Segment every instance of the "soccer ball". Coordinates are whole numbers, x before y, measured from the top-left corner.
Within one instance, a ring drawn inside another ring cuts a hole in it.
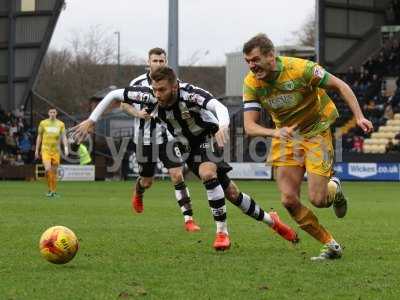
[[[64,264],[68,262],[73,259],[77,252],[79,247],[78,240],[76,236],[73,231],[66,227],[62,226],[54,226],[47,229],[42,235],[40,239],[39,246],[40,251],[42,256],[48,261],[52,263],[59,264]]]

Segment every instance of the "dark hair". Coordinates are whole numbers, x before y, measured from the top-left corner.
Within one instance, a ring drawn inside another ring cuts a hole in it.
[[[266,54],[270,52],[270,51],[274,51],[274,46],[272,42],[268,37],[267,35],[263,33],[259,33],[246,42],[243,47],[243,52],[244,54],[248,54],[254,49],[258,47],[259,47],[262,54]]]
[[[166,57],[166,51],[163,49],[159,47],[155,47],[155,48],[150,49],[148,53],[148,57],[150,58],[150,56],[154,54],[156,55],[160,55],[164,54]]]
[[[53,107],[50,107],[48,110],[48,111],[53,110],[55,110],[57,113],[57,109]]]
[[[156,81],[166,80],[170,83],[174,83],[177,82],[177,77],[173,69],[167,66],[163,66],[159,68],[158,68],[153,72],[151,74],[151,78],[152,80],[158,82]]]

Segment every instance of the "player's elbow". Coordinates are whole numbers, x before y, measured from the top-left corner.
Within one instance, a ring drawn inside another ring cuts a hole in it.
[[[252,124],[246,124],[245,122],[244,128],[245,134],[252,137],[252,136],[256,136],[257,134],[255,128]]]

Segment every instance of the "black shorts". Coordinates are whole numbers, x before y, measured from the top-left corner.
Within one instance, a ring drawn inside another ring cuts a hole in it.
[[[224,190],[229,184],[230,180],[227,174],[229,172],[233,169],[231,166],[223,160],[223,153],[222,149],[213,144],[212,140],[207,137],[199,138],[199,141],[193,141],[186,145],[179,145],[182,152],[182,158],[186,163],[191,171],[199,178],[199,167],[201,163],[208,162],[212,162],[216,164],[217,168],[217,175],[220,182]]]
[[[135,145],[136,158],[139,166],[139,175],[143,177],[153,177],[155,173],[156,168],[158,159],[162,162],[165,168],[169,169],[178,167],[182,167],[183,165],[179,149],[174,141],[165,143],[161,144],[143,145]]]

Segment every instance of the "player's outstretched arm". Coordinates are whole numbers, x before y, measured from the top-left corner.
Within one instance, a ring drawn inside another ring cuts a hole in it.
[[[74,139],[79,143],[86,139],[87,135],[93,131],[94,125],[106,109],[110,106],[113,101],[124,101],[124,89],[118,89],[113,91],[112,91],[105,96],[96,107],[91,114],[88,119],[85,120],[74,127],[72,129]]]
[[[329,77],[327,81],[324,86],[325,89],[337,91],[350,108],[354,115],[356,119],[357,125],[365,132],[369,132],[373,131],[373,125],[369,120],[365,118],[362,111],[357,99],[354,93],[348,85],[348,84],[343,81],[335,76],[329,73]]]
[[[145,110],[147,109],[139,110],[138,110],[130,104],[125,102],[122,102],[120,106],[121,110],[133,117],[135,117],[145,119],[147,120],[151,118],[151,115]]]

